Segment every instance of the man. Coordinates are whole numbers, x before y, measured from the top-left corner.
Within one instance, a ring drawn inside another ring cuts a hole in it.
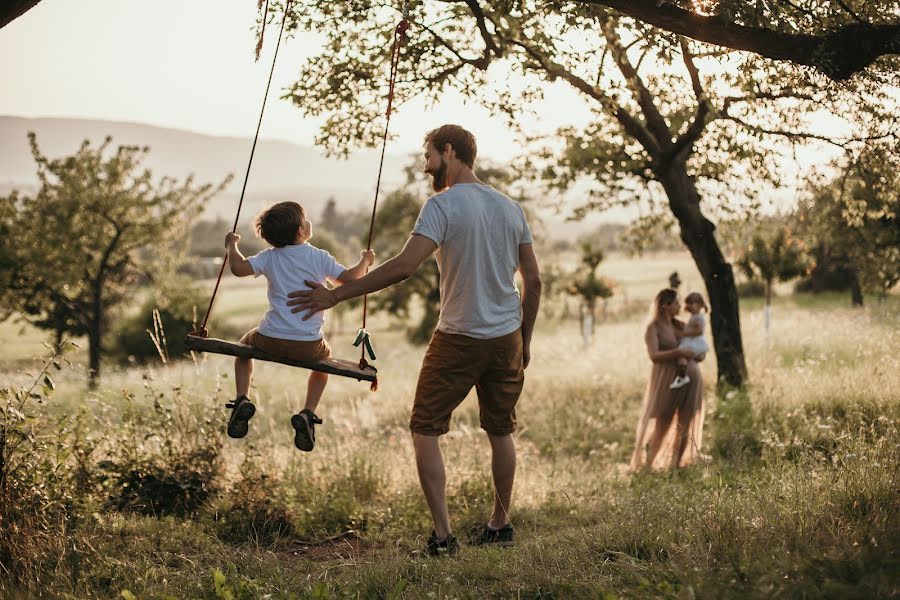
[[[432,555],[449,555],[458,552],[458,543],[451,530],[446,498],[446,476],[438,437],[448,431],[451,413],[463,401],[473,386],[477,388],[481,425],[490,438],[495,499],[493,512],[478,542],[512,545],[514,532],[508,518],[517,456],[512,435],[516,425],[514,409],[524,383],[524,370],[530,359],[530,346],[541,293],[541,281],[529,227],[520,205],[479,180],[475,174],[476,140],[471,133],[456,125],[445,125],[428,133],[425,139],[425,172],[432,176],[435,194],[424,205],[411,235],[401,252],[363,277],[331,290],[312,282],[306,282],[313,290],[290,293],[293,312],[307,311],[303,319],[345,300],[379,290],[407,279],[436,250],[441,279],[441,315],[421,368],[410,422],[419,478],[435,525],[425,550]],[[521,299],[513,278],[518,269],[525,285]]]

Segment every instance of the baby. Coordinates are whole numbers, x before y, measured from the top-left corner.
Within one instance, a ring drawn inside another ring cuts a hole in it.
[[[705,316],[700,313],[708,310],[702,295],[696,292],[691,292],[685,299],[685,309],[692,315],[685,326],[683,330],[676,330],[676,336],[680,338],[679,348],[687,348],[694,352],[694,360],[700,360],[708,352],[709,348],[704,336],[706,321]],[[687,373],[688,358],[680,357],[677,362],[678,368],[675,380],[670,384],[670,389],[679,389],[691,381]]]
[[[303,361],[318,362],[331,357],[330,347],[323,337],[324,313],[318,313],[305,322],[291,313],[287,296],[291,291],[309,289],[305,281],[343,283],[360,278],[374,261],[374,253],[370,250],[361,251],[361,260],[349,269],[338,263],[331,254],[308,243],[312,235],[312,226],[302,207],[297,202],[282,202],[270,207],[258,216],[255,223],[256,233],[272,246],[246,259],[237,247],[241,237],[235,233],[227,233],[226,244],[231,272],[238,277],[265,275],[267,281],[269,307],[258,327],[251,329],[240,341],[277,356]],[[323,422],[315,413],[328,379],[327,374],[311,370],[308,381],[305,407],[290,419],[295,432],[294,443],[299,450],[312,451],[315,441],[315,425]],[[232,409],[227,428],[228,435],[233,438],[241,438],[247,435],[249,421],[256,411],[248,396],[253,368],[252,359],[239,357],[235,361],[236,399],[225,406]]]

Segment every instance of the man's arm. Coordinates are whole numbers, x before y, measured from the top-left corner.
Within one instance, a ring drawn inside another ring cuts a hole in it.
[[[527,368],[530,359],[530,345],[533,331],[539,307],[542,287],[542,282],[536,256],[533,249],[533,244],[519,244],[519,270],[522,276],[523,282],[522,311],[522,328],[524,357],[524,364]]]
[[[401,252],[396,256],[388,260],[362,277],[330,290],[314,282],[305,282],[313,289],[305,291],[297,291],[290,293],[288,303],[293,313],[307,311],[302,319],[306,320],[316,313],[329,308],[340,302],[383,289],[407,279],[438,247],[434,241],[421,235],[413,234],[409,238]]]

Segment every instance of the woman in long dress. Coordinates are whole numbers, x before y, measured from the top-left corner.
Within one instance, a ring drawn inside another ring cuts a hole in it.
[[[692,350],[678,347],[676,329],[684,325],[674,317],[682,310],[676,290],[664,288],[655,298],[652,310],[652,319],[644,332],[648,354],[653,364],[642,408],[642,414],[637,427],[635,448],[630,465],[631,471],[646,468],[657,470],[691,465],[701,457],[700,452],[704,417],[703,380]],[[677,389],[669,388],[676,375],[677,359],[682,356],[688,359],[687,373],[691,382]]]

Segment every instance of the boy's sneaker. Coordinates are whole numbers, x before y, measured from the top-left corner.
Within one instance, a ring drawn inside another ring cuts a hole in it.
[[[231,402],[226,404],[226,408],[231,408],[232,410],[227,427],[227,435],[232,438],[242,438],[246,436],[248,432],[248,423],[255,413],[255,406],[246,395],[241,395]]]
[[[433,530],[427,542],[425,551],[427,555],[434,557],[451,556],[457,555],[459,551],[459,546],[457,538],[451,533],[442,541],[437,540],[435,532]]]
[[[514,531],[512,525],[508,523],[499,529],[492,529],[489,525],[485,524],[479,534],[472,539],[472,545],[496,545],[502,547],[509,547],[514,546]]]
[[[294,445],[302,451],[312,451],[315,443],[315,425],[324,422],[309,409],[303,409],[302,411],[291,418],[291,423],[295,430]]]
[[[691,380],[689,376],[685,375],[686,376],[677,376],[670,386],[670,389],[678,389],[688,384]]]

